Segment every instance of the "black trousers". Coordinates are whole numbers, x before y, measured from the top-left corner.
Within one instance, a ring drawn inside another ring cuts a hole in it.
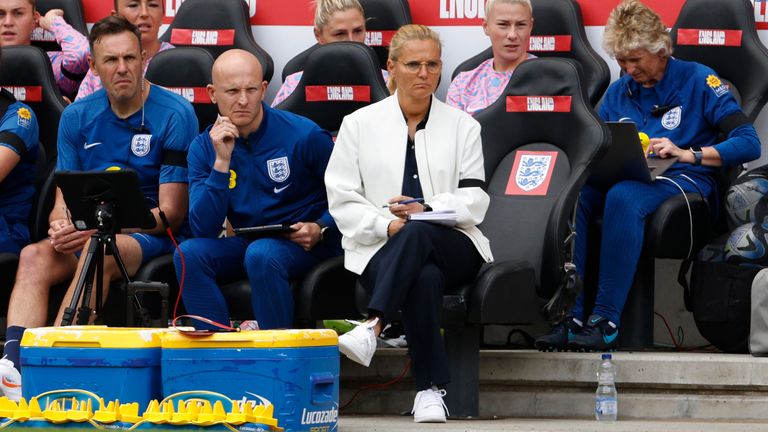
[[[442,304],[444,291],[457,288],[474,280],[483,262],[474,245],[466,235],[450,228],[425,222],[408,222],[399,232],[390,238],[387,242],[370,260],[360,279],[370,296],[369,312],[380,317],[383,323],[389,322],[397,311],[402,311],[409,351],[412,361],[413,376],[418,390],[424,390],[434,385],[439,386],[448,383],[450,378],[445,347],[440,331],[442,323]]]

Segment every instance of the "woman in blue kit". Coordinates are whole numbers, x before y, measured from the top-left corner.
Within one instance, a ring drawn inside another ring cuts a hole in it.
[[[677,162],[660,178],[651,183],[623,181],[605,191],[586,185],[582,191],[577,212],[577,233],[575,263],[579,274],[583,276],[587,254],[587,238],[590,221],[601,216],[603,220],[599,259],[598,285],[594,308],[588,316],[582,294],[565,320],[555,325],[550,332],[536,340],[537,349],[607,350],[616,346],[621,315],[636,269],[643,243],[645,218],[656,210],[665,200],[682,191],[700,193],[711,201],[716,199],[716,185],[714,177],[716,167],[738,165],[760,157],[760,142],[758,136],[727,87],[712,69],[697,63],[672,58],[672,42],[666,27],[657,14],[637,0],[627,0],[618,5],[610,14],[605,30],[603,45],[607,53],[616,59],[625,74],[610,86],[599,110],[602,120],[634,122],[639,130],[651,137],[648,151],[659,157],[678,157]]]

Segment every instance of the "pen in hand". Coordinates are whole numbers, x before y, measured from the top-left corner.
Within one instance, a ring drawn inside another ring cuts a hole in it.
[[[402,205],[414,203],[422,203],[424,202],[424,198],[413,198],[415,199],[410,199],[393,203],[389,203],[387,204],[382,206],[382,208],[386,208],[390,207],[394,205]]]

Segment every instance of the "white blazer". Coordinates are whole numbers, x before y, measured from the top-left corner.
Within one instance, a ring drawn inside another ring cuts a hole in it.
[[[390,198],[401,195],[406,151],[408,127],[395,94],[379,102],[360,109],[344,118],[325,174],[325,178],[330,212],[343,235],[342,244],[345,251],[345,268],[360,275],[371,258],[387,240],[387,226],[395,217],[383,206]],[[456,210],[459,220],[455,228],[469,237],[485,261],[489,263],[493,260],[488,240],[475,225],[482,222],[489,204],[489,197],[478,185],[458,188],[461,180],[485,180],[479,123],[467,114],[443,103],[433,96],[427,127],[415,133],[415,150],[420,183],[425,201],[435,210]]]

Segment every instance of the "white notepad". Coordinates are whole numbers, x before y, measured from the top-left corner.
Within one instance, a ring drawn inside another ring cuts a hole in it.
[[[417,221],[423,221],[448,226],[455,226],[458,218],[457,213],[453,210],[443,210],[441,211],[421,212],[408,215],[408,220]]]

